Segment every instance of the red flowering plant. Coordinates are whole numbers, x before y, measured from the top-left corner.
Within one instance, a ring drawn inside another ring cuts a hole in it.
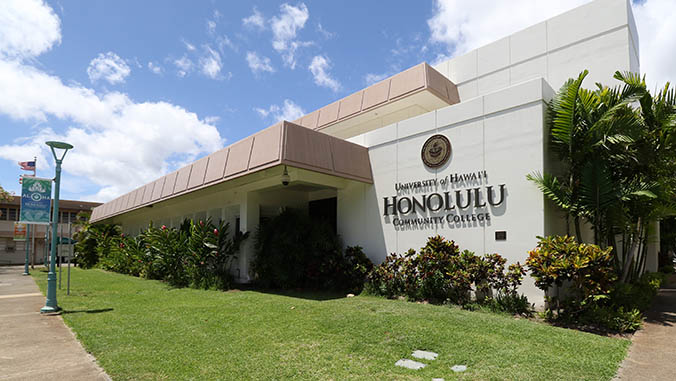
[[[221,221],[216,226],[209,217],[206,221],[202,220],[197,224],[191,224],[189,228],[188,249],[189,253],[187,271],[191,286],[198,288],[216,288],[225,289],[229,288],[232,281],[230,271],[231,263],[236,258],[235,254],[239,249],[241,242],[249,235],[237,232],[231,237],[229,233],[229,224]]]

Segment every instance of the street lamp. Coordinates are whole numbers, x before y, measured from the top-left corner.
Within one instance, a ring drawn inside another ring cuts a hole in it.
[[[57,303],[56,290],[56,261],[57,235],[59,208],[59,197],[61,170],[62,161],[68,150],[74,147],[68,143],[53,141],[49,141],[45,143],[50,147],[56,163],[55,185],[52,219],[52,224],[50,260],[50,266],[47,281],[47,292],[46,305],[39,311],[43,313],[59,312],[60,308]],[[64,150],[60,158],[58,157],[55,149],[60,149]]]

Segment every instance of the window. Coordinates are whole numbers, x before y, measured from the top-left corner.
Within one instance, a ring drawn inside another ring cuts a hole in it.
[[[18,221],[18,216],[17,209],[15,208],[9,208],[8,211],[8,220],[13,221]]]
[[[0,220],[4,220],[4,221],[8,220],[8,209],[6,208],[0,208]]]

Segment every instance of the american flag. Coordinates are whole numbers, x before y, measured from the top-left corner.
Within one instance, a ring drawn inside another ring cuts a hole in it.
[[[35,171],[35,161],[26,161],[24,162],[18,162],[18,163],[23,171],[24,170],[29,171],[27,170]]]

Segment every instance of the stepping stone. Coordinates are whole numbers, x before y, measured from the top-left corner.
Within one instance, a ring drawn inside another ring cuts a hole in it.
[[[463,372],[467,370],[467,366],[463,365],[456,365],[450,368],[455,372]]]
[[[410,369],[417,370],[425,367],[427,365],[422,363],[408,359],[399,359],[395,364],[395,366],[398,366]]]
[[[442,378],[433,378],[432,381],[444,381],[444,379]]]
[[[412,353],[413,358],[414,357],[420,359],[431,360],[435,360],[438,356],[438,354],[433,352],[418,350],[417,350]]]

